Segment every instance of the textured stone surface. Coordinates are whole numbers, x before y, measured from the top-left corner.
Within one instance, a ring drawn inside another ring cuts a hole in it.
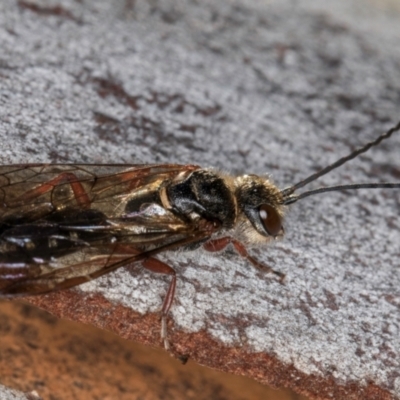
[[[399,2],[338,1],[328,7],[324,1],[280,2],[245,1],[191,2],[178,1],[124,2],[115,0],[83,3],[72,1],[3,1],[0,6],[0,78],[0,126],[1,162],[178,162],[212,166],[234,173],[270,173],[282,188],[305,177],[380,133],[399,120],[400,89]],[[249,375],[265,383],[288,386],[315,398],[353,399],[400,398],[400,366],[399,221],[400,202],[398,191],[364,191],[313,197],[293,206],[286,218],[284,240],[252,251],[256,257],[288,275],[284,287],[272,277],[260,274],[234,254],[170,253],[159,257],[175,267],[179,277],[170,330],[174,347],[206,365]],[[135,268],[126,268],[72,291],[31,299],[52,312],[111,329],[123,337],[159,345],[157,314],[169,280]],[[400,180],[400,140],[399,136],[320,180],[325,184]]]
[[[38,397],[35,399],[35,393],[31,394],[25,394],[21,392],[7,387],[3,385],[0,385],[0,398],[6,400],[41,400]]]

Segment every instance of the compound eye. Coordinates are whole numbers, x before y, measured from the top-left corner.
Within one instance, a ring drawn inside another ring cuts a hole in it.
[[[271,206],[267,204],[264,204],[259,207],[259,215],[264,228],[269,235],[275,237],[278,235],[282,228],[281,218],[277,211]]]

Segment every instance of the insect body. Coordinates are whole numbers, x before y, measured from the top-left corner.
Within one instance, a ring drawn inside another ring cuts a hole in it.
[[[139,262],[150,271],[171,275],[172,279],[162,307],[162,324],[161,335],[168,350],[166,319],[174,297],[176,278],[174,269],[154,257],[160,252],[178,248],[191,249],[202,246],[209,251],[220,251],[230,243],[244,257],[255,266],[276,274],[282,279],[284,275],[260,263],[248,254],[243,243],[260,243],[283,235],[282,220],[285,206],[311,194],[326,191],[361,188],[387,188],[400,187],[399,183],[362,184],[323,188],[296,195],[295,190],[362,153],[400,129],[400,124],[371,142],[316,174],[287,189],[279,190],[270,180],[253,175],[233,177],[191,165],[49,165],[33,164],[0,166],[0,295],[9,297],[45,293],[78,285],[128,264]]]

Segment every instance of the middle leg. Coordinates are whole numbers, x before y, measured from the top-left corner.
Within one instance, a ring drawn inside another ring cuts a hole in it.
[[[168,275],[172,276],[172,278],[163,303],[161,311],[161,339],[163,340],[164,346],[167,351],[172,352],[167,333],[167,318],[174,299],[176,286],[176,273],[174,269],[165,263],[153,257],[150,257],[142,261],[143,267],[155,273],[159,273]]]

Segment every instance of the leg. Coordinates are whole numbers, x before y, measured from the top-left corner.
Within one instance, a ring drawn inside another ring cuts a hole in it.
[[[252,265],[261,270],[265,271],[269,273],[273,273],[279,277],[281,284],[285,278],[285,274],[274,270],[270,267],[263,264],[258,261],[250,255],[248,253],[244,245],[235,239],[228,237],[221,237],[223,238],[214,239],[207,242],[202,246],[208,251],[211,252],[215,252],[220,251],[227,247],[231,243],[234,247],[237,252],[244,258],[248,260]]]
[[[176,273],[174,269],[168,265],[152,257],[150,257],[141,262],[143,267],[153,272],[171,275],[172,277],[167,293],[162,306],[161,313],[161,339],[163,340],[165,349],[171,353],[176,356],[184,363],[187,361],[187,356],[176,354],[172,351],[170,344],[168,340],[167,331],[167,318],[168,314],[173,302],[175,293],[176,285]]]
[[[79,206],[83,208],[90,208],[91,201],[85,190],[83,186],[75,174],[66,172],[61,174],[47,182],[43,183],[39,186],[31,190],[24,194],[24,201],[30,200],[35,198],[52,190],[55,186],[67,183],[69,183],[74,194],[76,200]]]

